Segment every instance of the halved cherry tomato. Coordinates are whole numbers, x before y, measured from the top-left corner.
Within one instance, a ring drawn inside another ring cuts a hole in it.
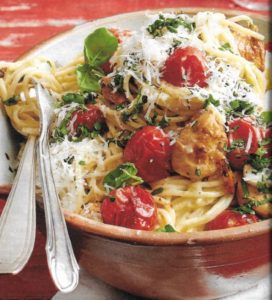
[[[98,107],[94,105],[90,104],[88,105],[87,106],[87,110],[79,110],[72,113],[71,120],[69,126],[70,127],[72,132],[76,132],[79,126],[84,126],[90,130],[90,132],[93,128],[95,123],[98,122],[104,122],[104,117],[102,113]]]
[[[225,210],[213,220],[206,224],[206,229],[209,230],[215,230],[228,228],[240,226],[258,222],[259,220],[257,216],[252,214],[241,214],[237,212],[230,210]]]
[[[131,229],[148,230],[153,230],[157,223],[157,212],[155,203],[153,198],[150,193],[138,186],[127,186],[129,187],[120,188],[115,190],[111,192],[109,197],[106,197],[103,201],[101,208],[102,219],[104,223],[109,224],[126,227]]]
[[[154,126],[146,126],[135,133],[127,144],[124,151],[124,159],[125,161],[134,163],[138,170],[139,176],[143,178],[147,182],[152,182],[169,176],[169,172],[171,169],[170,161],[171,157],[172,148],[169,137],[159,128]]]
[[[229,147],[233,146],[236,141],[242,141],[244,144],[232,150],[228,153],[228,158],[231,166],[236,169],[241,170],[243,167],[249,156],[249,154],[255,154],[258,148],[258,142],[260,138],[260,134],[259,129],[254,126],[249,120],[241,119],[236,119],[228,124],[229,128],[228,139]]]
[[[162,79],[173,85],[180,87],[197,85],[201,87],[207,86],[206,80],[208,77],[207,72],[207,68],[205,64],[205,58],[202,52],[196,48],[190,47],[184,48],[178,48],[169,56],[164,65]]]

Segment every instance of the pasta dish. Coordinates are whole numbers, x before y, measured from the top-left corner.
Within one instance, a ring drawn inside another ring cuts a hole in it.
[[[0,62],[0,98],[14,128],[24,135],[39,135],[39,111],[33,84],[38,82],[51,91],[56,100],[55,117],[50,129],[50,148],[51,162],[54,167],[54,178],[63,208],[99,222],[136,229],[169,232],[188,232],[226,228],[260,221],[271,216],[271,112],[264,110],[264,95],[270,87],[265,60],[264,37],[249,17],[242,15],[229,18],[220,13],[200,12],[194,15],[167,13],[147,15],[145,24],[136,31],[113,28],[98,28],[89,34],[84,41],[84,50],[67,65],[61,66],[47,57],[38,57],[12,62]]]

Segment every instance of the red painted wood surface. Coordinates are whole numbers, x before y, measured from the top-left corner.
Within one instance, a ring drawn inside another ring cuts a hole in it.
[[[74,1],[68,0],[0,0],[0,60],[14,60],[34,46],[56,34],[80,24],[88,21],[121,13],[157,8],[176,7],[204,7],[216,9],[241,9],[230,1],[224,0],[102,0],[78,0]],[[38,221],[36,240],[34,251],[32,256],[29,262],[23,271],[17,275],[0,275],[0,299],[48,299],[52,297],[56,291],[49,274],[46,262],[44,247],[45,246],[44,223],[43,216],[39,213],[37,217]],[[0,211],[4,204],[0,194]]]

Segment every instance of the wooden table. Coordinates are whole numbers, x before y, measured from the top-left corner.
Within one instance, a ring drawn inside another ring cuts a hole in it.
[[[34,46],[56,34],[63,31],[85,22],[96,19],[122,13],[147,9],[171,7],[204,7],[224,9],[241,9],[230,1],[224,0],[133,0],[78,0],[74,1],[68,0],[0,0],[0,60],[7,60],[12,61],[18,58],[24,53]],[[45,244],[44,223],[42,215],[38,213],[38,220],[36,241],[33,254],[29,262],[23,271],[17,275],[0,275],[0,299],[49,299],[57,292],[48,273],[44,248]],[[4,195],[0,196],[0,211],[4,204]]]

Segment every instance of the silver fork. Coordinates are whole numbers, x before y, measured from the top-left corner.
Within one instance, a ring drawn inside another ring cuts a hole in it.
[[[52,277],[58,289],[63,292],[70,292],[75,289],[78,283],[79,273],[79,268],[73,252],[73,250],[63,215],[60,207],[60,203],[54,182],[49,151],[48,130],[50,124],[53,116],[53,105],[54,99],[40,84],[36,84],[36,93],[40,108],[40,122],[41,126],[37,152],[41,184],[43,196],[47,233],[46,250],[49,269]]]
[[[5,206],[0,219],[0,273],[9,273],[16,274],[21,271],[28,261],[33,250],[36,232],[36,213],[35,190],[35,146],[36,136],[29,136],[22,155],[18,170]]]

